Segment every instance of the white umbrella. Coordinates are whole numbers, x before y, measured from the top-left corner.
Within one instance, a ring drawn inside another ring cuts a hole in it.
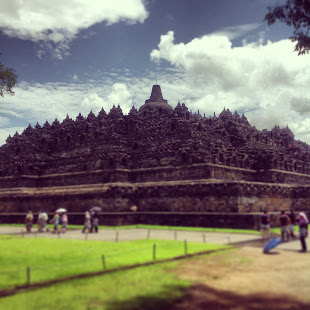
[[[63,208],[60,208],[55,211],[57,213],[63,213],[67,212],[67,210]]]
[[[90,209],[97,212],[99,212],[103,209],[101,207],[95,206]]]

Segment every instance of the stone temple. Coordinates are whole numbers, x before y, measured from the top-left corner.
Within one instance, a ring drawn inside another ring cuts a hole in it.
[[[30,210],[37,212],[43,208],[51,212],[57,208],[65,208],[71,212],[81,213],[95,205],[102,208],[103,222],[118,224],[138,222],[161,224],[236,226],[256,226],[257,220],[254,213],[266,209],[270,212],[293,208],[310,212],[310,167],[309,144],[295,140],[291,129],[276,126],[271,130],[258,130],[250,124],[245,116],[224,108],[219,116],[207,117],[189,111],[185,104],[178,103],[175,109],[164,99],[159,85],[154,85],[150,97],[138,110],[133,106],[128,115],[124,115],[120,107],[114,107],[107,113],[102,109],[97,116],[91,111],[86,118],[80,114],[73,121],[68,115],[61,124],[57,119],[50,125],[47,121],[42,127],[38,122],[35,127],[29,126],[20,134],[8,137],[6,143],[0,149],[0,218],[2,214],[22,213]],[[139,211],[134,214],[129,210],[135,205]]]

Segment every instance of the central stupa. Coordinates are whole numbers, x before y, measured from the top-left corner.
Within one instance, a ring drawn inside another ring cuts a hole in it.
[[[150,99],[145,100],[145,104],[140,107],[139,112],[141,112],[145,115],[149,112],[156,112],[159,114],[172,114],[173,112],[173,108],[168,103],[168,101],[163,98],[161,90],[160,85],[153,85],[151,94]]]

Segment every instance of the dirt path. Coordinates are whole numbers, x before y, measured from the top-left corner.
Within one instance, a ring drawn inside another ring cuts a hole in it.
[[[310,309],[310,253],[302,253],[287,251],[278,251],[268,255],[262,254],[261,248],[244,247],[234,251],[219,255],[215,255],[188,260],[181,264],[176,272],[182,278],[188,279],[194,282],[195,284],[182,299],[168,309],[170,310],[209,309],[233,309],[237,310],[260,309]]]

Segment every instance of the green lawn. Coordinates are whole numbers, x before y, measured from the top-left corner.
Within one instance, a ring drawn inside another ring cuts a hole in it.
[[[142,224],[139,224],[135,225],[112,226],[105,226],[103,225],[99,226],[99,229],[113,229],[119,230],[137,228],[147,229],[178,230],[192,231],[213,232],[233,233],[256,234],[260,234],[261,232],[256,230],[244,229],[222,228],[215,228],[197,227],[193,227],[171,226],[149,225]],[[69,230],[70,229],[81,229],[84,227],[81,225],[68,225]],[[23,224],[0,224],[2,226],[10,226],[25,227],[25,225]],[[37,225],[33,225],[33,230],[36,231],[37,229]],[[52,229],[53,225],[48,225],[49,228]]]
[[[189,281],[178,279],[170,270],[178,264],[174,262],[156,265],[94,277],[86,279],[75,280],[32,291],[20,293],[8,297],[0,298],[0,309],[13,310],[31,310],[35,309],[46,310],[52,309],[81,310],[92,310],[96,309],[105,310],[156,310],[165,308],[177,298],[184,294],[184,290],[192,284]]]
[[[108,242],[84,240],[75,240],[36,238],[24,238],[9,236],[0,238],[0,249],[3,249],[0,254],[0,289],[23,284],[27,281],[26,273],[27,267],[30,267],[30,279],[31,283],[36,282],[83,273],[103,270],[103,264],[102,255],[104,255],[106,269],[146,262],[153,260],[153,254],[154,244],[156,244],[156,259],[159,260],[184,255],[185,251],[185,244],[181,241],[143,240],[123,242]],[[226,248],[228,246],[199,243],[187,242],[187,254],[203,251]]]

